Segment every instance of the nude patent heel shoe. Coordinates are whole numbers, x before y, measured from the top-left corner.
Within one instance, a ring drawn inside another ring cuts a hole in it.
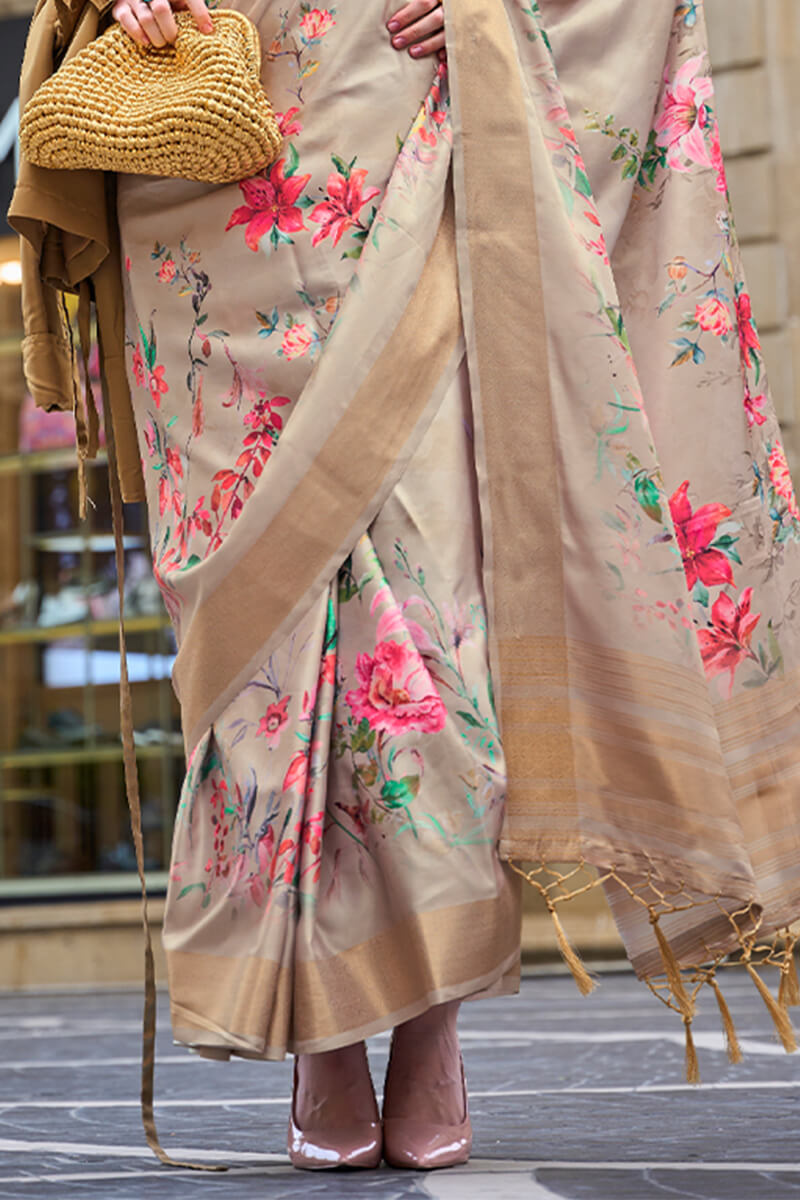
[[[295,1058],[292,1097],[287,1146],[290,1161],[295,1168],[313,1170],[344,1168],[375,1168],[380,1164],[382,1153],[382,1132],[380,1122],[363,1122],[325,1131],[303,1130],[298,1126],[295,1115],[295,1100],[298,1086],[297,1063]]]
[[[462,1059],[461,1068],[464,1119],[460,1123],[452,1125],[438,1125],[407,1118],[386,1117],[383,1121],[383,1156],[387,1165],[396,1168],[429,1170],[462,1164],[468,1161],[472,1146],[472,1131],[468,1108],[468,1096]]]

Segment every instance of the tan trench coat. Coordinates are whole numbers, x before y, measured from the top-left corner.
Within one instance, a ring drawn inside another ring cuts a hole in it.
[[[91,171],[54,171],[33,166],[23,158],[8,217],[10,224],[21,236],[24,375],[37,405],[48,409],[80,409],[72,343],[59,292],[75,292],[87,317],[90,298],[95,301],[104,398],[112,418],[123,499],[133,502],[145,498],[124,357],[124,306],[121,281],[114,177]],[[21,107],[61,62],[75,55],[102,31],[111,0],[76,0],[70,7],[58,0],[40,0],[34,14],[24,56],[20,85]],[[90,457],[94,447],[85,446]]]

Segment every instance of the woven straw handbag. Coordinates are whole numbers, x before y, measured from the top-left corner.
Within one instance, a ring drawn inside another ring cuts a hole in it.
[[[26,106],[20,124],[20,145],[23,154],[32,164],[48,168],[89,169],[180,178],[226,184],[256,175],[277,158],[282,140],[273,109],[260,83],[260,49],[257,29],[248,18],[232,10],[213,11],[214,34],[201,33],[189,13],[175,13],[180,32],[174,45],[141,47],[116,23],[65,64],[38,89]]]

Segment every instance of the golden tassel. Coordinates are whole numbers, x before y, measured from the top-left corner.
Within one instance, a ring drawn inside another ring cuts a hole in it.
[[[742,1054],[731,1013],[716,979],[712,978],[709,982],[714,991],[716,998],[726,1038],[728,1058],[732,1064],[738,1064],[742,1059]]]
[[[570,944],[559,918],[554,904],[547,898],[548,908],[552,918],[560,951],[565,962],[569,968],[582,995],[589,995],[595,988],[596,984],[589,975],[584,964],[575,950]]]
[[[781,978],[778,997],[779,1004],[784,1008],[800,1005],[800,986],[794,954],[795,939],[787,934],[785,940],[784,963],[781,969]]]
[[[660,926],[658,918],[651,915],[651,920],[658,943],[665,971],[671,991],[685,1019],[691,1019],[694,1013],[694,1005],[685,988],[678,963],[670,946]]]
[[[686,1040],[686,1078],[688,1083],[697,1086],[700,1082],[699,1066],[696,1049],[692,1033],[692,1018],[689,1016],[684,1016],[684,1021]]]
[[[772,1017],[776,1030],[785,1050],[789,1053],[797,1051],[797,1044],[793,1028],[788,1013],[785,1008],[780,1006],[756,971],[752,964],[747,962],[747,970],[761,995]]]

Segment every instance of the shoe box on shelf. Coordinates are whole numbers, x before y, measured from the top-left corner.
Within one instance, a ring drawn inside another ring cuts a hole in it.
[[[131,850],[119,728],[119,611],[105,451],[88,470],[90,502],[86,521],[78,521],[77,468],[71,415],[38,412],[26,394],[21,370],[19,288],[0,284],[0,613],[0,904],[41,898],[132,895],[138,885]],[[173,814],[184,768],[177,709],[169,677],[175,649],[171,628],[151,572],[144,506],[125,506],[126,585],[125,613],[147,863],[156,893],[166,882]],[[0,261],[16,254],[14,240],[0,238]]]

